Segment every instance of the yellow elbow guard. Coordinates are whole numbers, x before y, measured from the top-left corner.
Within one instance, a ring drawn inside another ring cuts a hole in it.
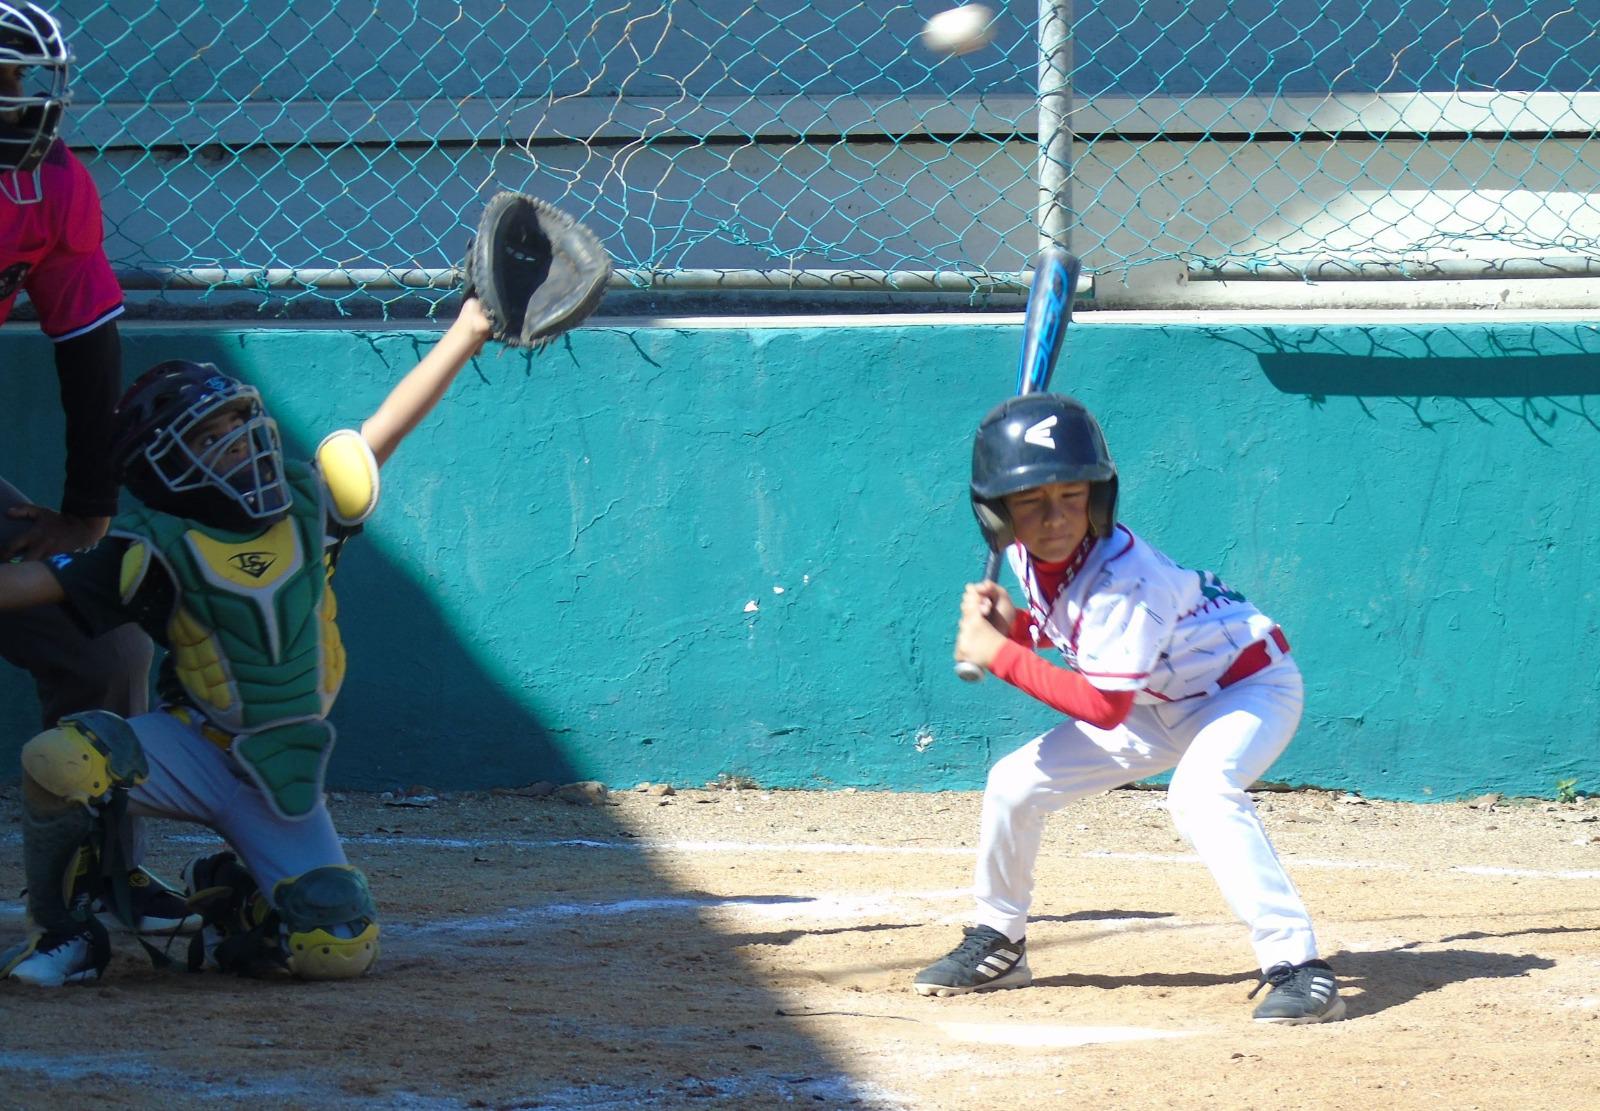
[[[331,495],[331,514],[339,524],[350,526],[360,524],[370,516],[377,504],[380,486],[378,463],[370,447],[358,431],[346,429],[329,434],[316,449],[317,466]]]

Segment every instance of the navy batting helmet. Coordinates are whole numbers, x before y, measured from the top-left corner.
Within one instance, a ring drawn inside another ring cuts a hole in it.
[[[1051,483],[1090,482],[1088,514],[1093,536],[1108,536],[1116,523],[1117,471],[1098,422],[1079,401],[1063,395],[1036,393],[1014,397],[991,411],[980,424],[973,446],[971,496],[974,513],[987,542],[996,550],[1015,542],[1010,517],[1003,500],[1009,494]]]

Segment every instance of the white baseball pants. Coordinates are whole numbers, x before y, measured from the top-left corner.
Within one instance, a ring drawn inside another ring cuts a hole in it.
[[[1284,658],[1253,676],[1214,695],[1177,702],[1135,706],[1123,724],[1107,731],[1070,719],[1000,760],[989,773],[983,802],[975,884],[978,922],[1019,941],[1024,938],[1045,817],[1072,801],[1174,768],[1166,798],[1173,821],[1210,871],[1230,907],[1248,929],[1262,972],[1279,962],[1300,963],[1318,956],[1309,914],[1277,856],[1246,791],[1272,764],[1295,733],[1303,708],[1303,681],[1291,658]]]

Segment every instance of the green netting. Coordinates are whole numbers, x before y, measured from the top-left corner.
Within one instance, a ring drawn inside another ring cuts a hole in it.
[[[447,288],[481,202],[496,188],[524,189],[561,204],[604,236],[627,283],[665,288],[993,288],[1025,272],[1041,238],[1066,238],[1094,272],[1178,259],[1196,276],[1456,273],[1588,273],[1600,259],[1599,4],[1535,0],[1513,5],[1482,0],[1064,0],[997,4],[994,43],[974,55],[941,60],[923,49],[917,33],[946,0],[469,0],[323,0],[319,2],[74,0],[61,6],[79,62],[68,140],[88,159],[105,195],[111,257],[130,288],[260,290],[263,305],[301,297],[392,300],[410,287]]]

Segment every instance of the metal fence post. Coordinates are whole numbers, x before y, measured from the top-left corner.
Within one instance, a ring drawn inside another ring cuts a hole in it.
[[[1072,214],[1070,184],[1073,137],[1070,122],[1072,103],[1071,77],[1073,54],[1071,36],[1072,0],[1038,0],[1038,58],[1037,79],[1039,100],[1037,161],[1039,242],[1040,249],[1053,244],[1068,247]]]

